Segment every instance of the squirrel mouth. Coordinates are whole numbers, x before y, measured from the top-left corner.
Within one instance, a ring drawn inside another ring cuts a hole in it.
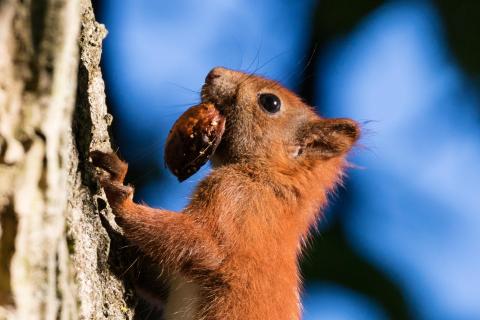
[[[201,92],[201,103],[208,103],[213,104],[216,109],[220,111],[224,110],[224,103],[223,99],[219,98],[221,97],[220,92],[216,92],[219,91],[212,85],[210,83],[206,82],[202,87]]]
[[[211,104],[219,111],[222,116],[227,116],[228,112],[227,112],[229,108],[235,104],[236,97],[222,94],[224,92],[219,92],[215,87],[208,84],[204,84],[202,88],[201,93],[201,103]]]
[[[211,103],[215,105],[217,105],[216,104],[211,93],[211,89],[208,87],[210,87],[208,83],[205,83],[202,87],[200,95],[201,99],[201,103]]]
[[[201,89],[201,103],[209,103],[213,104],[218,110],[218,102],[216,97],[218,97],[219,90],[215,88],[214,81],[218,76],[212,72],[211,72],[206,76],[205,81]]]

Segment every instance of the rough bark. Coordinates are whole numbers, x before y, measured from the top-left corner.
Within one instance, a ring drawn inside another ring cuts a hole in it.
[[[115,226],[103,194],[99,194],[88,159],[88,151],[96,149],[111,150],[108,128],[112,118],[106,110],[103,79],[99,65],[102,40],[106,34],[106,29],[95,21],[90,0],[0,0],[0,319],[123,319],[132,317],[131,309],[125,300],[127,291],[121,280],[114,275],[109,264],[111,245],[108,229]]]

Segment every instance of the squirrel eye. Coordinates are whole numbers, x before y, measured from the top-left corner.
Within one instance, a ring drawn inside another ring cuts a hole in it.
[[[265,94],[260,94],[258,100],[263,109],[270,113],[275,113],[279,111],[281,107],[281,102],[279,98],[276,95],[268,93],[263,93]]]

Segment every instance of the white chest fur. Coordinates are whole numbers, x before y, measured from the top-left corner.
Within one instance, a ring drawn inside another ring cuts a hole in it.
[[[180,275],[174,275],[170,281],[170,288],[166,306],[165,304],[164,315],[166,320],[193,320],[197,311],[200,297],[199,294],[200,290],[198,285],[192,281]]]

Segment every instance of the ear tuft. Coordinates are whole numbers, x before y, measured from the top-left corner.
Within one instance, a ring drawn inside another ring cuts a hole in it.
[[[353,120],[345,118],[339,118],[337,119],[318,119],[308,123],[299,130],[298,141],[301,148],[305,150],[305,154],[316,155],[326,159],[338,156],[342,156],[348,152],[353,146],[360,136],[360,132],[359,125]]]

